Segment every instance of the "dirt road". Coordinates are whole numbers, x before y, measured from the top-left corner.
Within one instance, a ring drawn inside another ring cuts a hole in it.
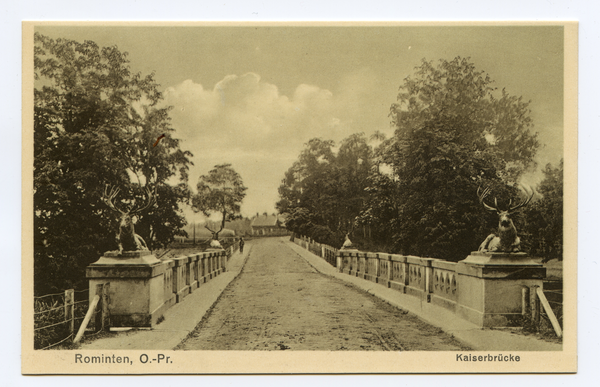
[[[338,280],[319,273],[279,238],[267,238],[254,241],[245,269],[226,289],[219,300],[190,335],[176,348],[184,350],[421,350],[459,350],[467,348],[442,331],[423,322],[414,316],[396,308],[363,291]]]

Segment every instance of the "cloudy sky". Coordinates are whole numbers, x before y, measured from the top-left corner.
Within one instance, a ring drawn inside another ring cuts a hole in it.
[[[101,46],[115,46],[129,54],[131,68],[144,74],[153,72],[163,91],[166,103],[173,106],[172,122],[182,147],[194,153],[190,184],[195,187],[198,176],[205,174],[216,164],[228,162],[240,173],[248,190],[242,209],[244,216],[275,211],[274,205],[278,198],[277,189],[285,172],[297,158],[305,143],[314,136],[338,141],[353,133],[363,132],[369,135],[378,130],[391,135],[389,109],[404,78],[412,73],[422,60],[452,59],[457,56],[470,57],[477,69],[487,71],[498,88],[531,101],[532,116],[543,146],[538,155],[540,165],[558,162],[563,152],[563,27],[425,27],[421,26],[383,27],[292,27],[264,26],[188,26],[184,27],[100,26],[54,26],[36,27],[37,31],[54,38],[62,37],[80,41],[92,40]]]

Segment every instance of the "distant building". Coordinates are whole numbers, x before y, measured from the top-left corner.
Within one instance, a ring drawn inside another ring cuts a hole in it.
[[[258,215],[253,218],[251,224],[252,231],[252,235],[257,236],[277,236],[290,234],[285,227],[285,219],[282,215],[278,215],[272,214],[273,215],[264,214],[262,215]]]

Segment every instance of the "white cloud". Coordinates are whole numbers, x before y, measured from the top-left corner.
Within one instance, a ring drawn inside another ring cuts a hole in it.
[[[359,124],[364,121],[364,116],[373,114],[368,107],[358,103],[356,94],[369,87],[359,82],[365,77],[357,76],[348,79],[348,83],[342,87],[339,95],[335,95],[330,91],[314,85],[300,84],[290,98],[279,93],[278,86],[262,81],[258,74],[248,73],[243,75],[228,75],[218,82],[212,90],[205,89],[203,85],[187,80],[176,86],[167,88],[164,93],[166,104],[175,107],[171,112],[173,126],[176,130],[175,137],[182,139],[181,146],[194,154],[190,183],[194,188],[199,175],[207,173],[215,164],[229,162],[240,174],[249,190],[242,209],[244,214],[251,215],[257,212],[274,211],[274,205],[278,198],[277,189],[285,172],[297,158],[304,144],[313,137],[321,137],[338,141],[352,133],[363,131],[368,133],[387,128],[377,127],[367,128]]]

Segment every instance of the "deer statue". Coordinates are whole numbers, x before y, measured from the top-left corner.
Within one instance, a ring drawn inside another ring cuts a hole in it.
[[[350,239],[350,235],[351,235],[355,227],[357,221],[355,216],[355,218],[352,222],[350,228],[345,235],[345,239],[341,248],[342,249],[355,249],[354,245]]]
[[[350,233],[346,233],[345,238],[345,240],[343,244],[342,249],[352,249],[354,248],[353,244],[350,239],[349,236]]]
[[[487,251],[494,252],[519,252],[520,248],[520,239],[517,235],[517,231],[511,218],[510,215],[520,208],[524,207],[530,202],[534,195],[534,191],[529,192],[523,187],[524,191],[529,196],[519,204],[511,207],[512,203],[512,198],[509,202],[508,209],[502,210],[498,208],[497,198],[494,198],[494,207],[488,204],[484,201],[491,191],[490,187],[482,191],[480,186],[477,191],[480,203],[489,211],[496,211],[499,216],[499,223],[497,233],[489,235],[479,247],[479,251],[483,252]]]
[[[113,187],[108,192],[108,184],[105,188],[104,195],[102,199],[107,206],[116,212],[120,213],[119,232],[117,239],[119,244],[119,252],[129,251],[147,250],[147,246],[142,237],[135,233],[132,217],[137,214],[151,207],[156,201],[155,195],[146,187],[145,191],[148,198],[146,204],[138,207],[135,207],[126,212],[121,210],[115,206],[114,200],[121,190],[119,188]]]

